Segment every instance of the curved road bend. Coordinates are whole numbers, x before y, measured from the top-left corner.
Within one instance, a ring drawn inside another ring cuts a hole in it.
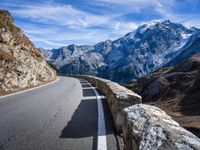
[[[0,150],[96,150],[98,143],[98,110],[97,99],[93,88],[91,88],[87,81],[66,77],[60,77],[59,80],[51,84],[28,91],[5,97],[0,98]],[[106,143],[99,143],[102,144],[106,144],[107,150],[115,150],[119,149],[111,116],[106,103],[102,99],[105,118],[106,133],[102,136],[106,136]]]

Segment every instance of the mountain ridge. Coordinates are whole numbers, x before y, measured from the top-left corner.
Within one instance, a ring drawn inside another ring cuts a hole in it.
[[[181,53],[182,49],[190,39],[190,36],[195,33],[198,33],[199,29],[194,27],[192,28],[188,28],[179,23],[174,23],[168,20],[160,21],[154,22],[148,25],[146,24],[139,26],[135,31],[127,33],[126,35],[113,41],[107,40],[104,42],[100,42],[92,46],[88,45],[80,46],[75,45],[71,45],[57,49],[52,50],[52,59],[50,56],[50,61],[59,69],[61,73],[66,74],[79,74],[94,75],[109,79],[118,82],[128,82],[129,80],[138,78],[143,76],[162,67],[168,63],[180,53]],[[74,49],[72,54],[71,49]]]

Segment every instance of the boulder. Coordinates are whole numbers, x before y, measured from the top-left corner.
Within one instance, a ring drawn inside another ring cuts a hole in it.
[[[171,117],[167,115],[164,111],[157,107],[143,104],[137,104],[132,106],[131,106],[124,109],[123,113],[125,116],[125,123],[123,129],[125,150],[181,150],[199,150],[200,148],[200,139],[188,131],[181,127],[178,123],[171,119]]]

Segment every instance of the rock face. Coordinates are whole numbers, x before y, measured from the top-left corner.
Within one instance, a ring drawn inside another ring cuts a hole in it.
[[[166,150],[196,150],[200,149],[200,139],[195,136],[183,128],[179,126],[179,124],[171,119],[172,118],[165,113],[165,112],[160,109],[156,107],[142,104],[138,104],[134,105],[124,109],[124,115],[126,116],[126,120],[123,133],[124,133],[124,141],[125,149],[128,150],[157,150],[161,149]]]
[[[124,82],[141,77],[167,64],[169,65],[171,64],[173,65],[178,63],[178,61],[170,62],[173,60],[177,60],[177,56],[180,60],[190,57],[188,53],[192,54],[200,52],[200,48],[196,48],[199,44],[199,37],[200,33],[198,28],[187,28],[180,24],[174,23],[167,20],[162,22],[154,22],[150,24],[146,24],[141,26],[136,30],[127,34],[125,36],[113,41],[109,40],[97,44],[92,46],[86,45],[81,46],[71,45],[57,49],[50,50],[49,49],[47,53],[42,50],[47,59],[48,59],[59,69],[61,73],[66,74],[78,74],[93,75],[109,79],[113,81],[120,82]]]
[[[198,54],[185,61],[174,67],[166,68],[161,69],[157,71],[139,79],[131,82],[127,87],[132,90],[141,95],[143,99],[143,103],[154,105],[166,111],[166,113],[173,117],[176,121],[180,123],[180,125],[186,128],[195,134],[200,138],[200,89],[200,75],[199,77],[200,69],[200,55]]]
[[[194,33],[190,38],[190,39],[184,47],[183,47],[181,52],[176,57],[171,60],[166,64],[164,65],[165,67],[168,66],[173,66],[180,63],[185,60],[186,60],[196,54],[200,52],[200,31],[196,30],[198,31]]]
[[[49,66],[43,58],[41,54],[35,46],[31,42],[23,33],[23,31],[14,25],[13,18],[8,11],[0,10],[0,95],[8,93],[13,92],[30,87],[54,80],[56,78],[56,74],[54,70]]]

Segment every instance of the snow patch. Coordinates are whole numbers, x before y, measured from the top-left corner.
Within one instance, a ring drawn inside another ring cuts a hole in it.
[[[183,39],[186,39],[190,37],[191,35],[192,34],[184,33],[182,31],[181,35]]]

